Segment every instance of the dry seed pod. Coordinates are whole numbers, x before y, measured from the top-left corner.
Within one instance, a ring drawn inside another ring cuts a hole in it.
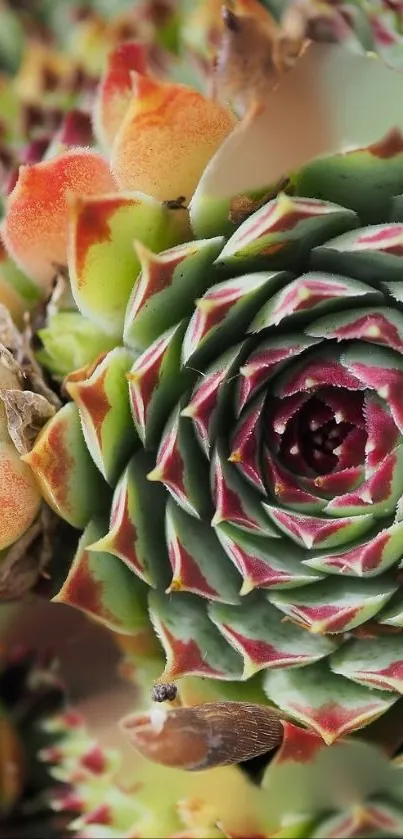
[[[162,703],[167,701],[172,702],[176,699],[177,695],[177,688],[175,684],[171,683],[156,683],[153,687],[151,693],[151,697],[154,702]]]
[[[294,31],[284,32],[267,11],[262,14],[239,14],[228,5],[224,5],[222,11],[224,28],[215,64],[214,91],[216,98],[227,102],[231,102],[241,115],[248,115],[258,110],[265,101],[269,92],[276,86],[282,74],[294,64],[304,44],[305,34],[303,26]]]
[[[192,771],[196,771],[224,765],[235,764],[258,756],[281,745],[283,737],[283,727],[279,717],[275,711],[266,706],[249,703],[228,701],[226,702],[208,703],[194,707],[170,709],[162,707],[154,709],[147,713],[131,715],[122,721],[122,727],[136,749],[145,757],[166,766]]]

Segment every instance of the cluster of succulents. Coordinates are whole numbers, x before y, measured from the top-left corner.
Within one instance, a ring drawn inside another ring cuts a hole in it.
[[[178,704],[140,713],[123,724],[138,750],[165,768],[140,763],[140,787],[123,788],[116,778],[115,757],[99,751],[99,772],[81,762],[92,744],[81,725],[53,719],[49,729],[66,738],[54,776],[77,787],[57,800],[62,809],[76,803],[79,814],[73,825],[79,836],[154,836],[272,836],[401,835],[403,814],[401,707],[403,660],[403,291],[403,119],[396,105],[403,93],[402,50],[402,4],[295,2],[290,4],[237,0],[220,13],[214,1],[190,11],[181,4],[139,4],[135,33],[124,27],[129,9],[105,23],[107,34],[94,49],[99,63],[106,43],[113,47],[98,85],[56,94],[65,116],[42,147],[35,132],[6,140],[24,164],[8,183],[4,204],[0,334],[0,597],[22,592],[9,584],[15,561],[44,529],[38,514],[67,522],[80,539],[55,600],[76,607],[117,634],[144,660],[156,634],[163,663],[157,683],[179,682]],[[175,53],[179,36],[203,64],[222,40],[210,91],[206,74],[203,91],[183,84],[183,57],[166,65],[165,51]],[[190,781],[186,803],[175,810],[183,777],[166,767],[207,768],[205,780]],[[240,807],[224,813],[213,791],[227,788],[239,792]],[[153,781],[161,777],[168,793],[163,813],[150,809]],[[224,718],[244,728],[247,744],[225,740]],[[235,767],[248,759],[262,760],[256,784]],[[34,338],[18,332],[6,309],[23,329],[25,309],[32,310]],[[77,27],[94,27],[101,11],[92,9],[79,16]],[[44,563],[42,552],[32,577],[25,578],[24,590],[35,583]],[[191,37],[189,22],[196,13],[200,24],[198,40]],[[148,50],[129,37],[142,37],[158,51]],[[211,757],[211,741],[227,749]],[[296,792],[292,804],[284,791],[291,784]],[[31,9],[20,20],[30,30]],[[2,595],[2,567],[6,567],[7,586]],[[75,68],[82,61],[70,48]]]

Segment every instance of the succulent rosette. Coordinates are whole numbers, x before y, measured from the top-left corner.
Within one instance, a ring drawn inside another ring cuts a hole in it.
[[[223,694],[234,681],[239,699],[251,689],[329,742],[389,711],[402,691],[401,597],[402,519],[402,327],[400,277],[403,174],[403,141],[393,103],[402,94],[403,78],[376,59],[357,56],[339,47],[311,45],[258,113],[236,126],[231,111],[191,89],[130,72],[116,77],[109,67],[102,81],[95,111],[96,129],[110,160],[96,151],[76,149],[23,169],[8,202],[3,234],[10,255],[35,281],[48,282],[55,264],[66,266],[75,302],[85,323],[109,334],[115,346],[67,375],[63,386],[70,399],[44,427],[23,463],[32,469],[45,498],[57,514],[85,533],[57,600],[74,605],[123,635],[143,634],[151,619],[166,654],[165,681],[190,676],[211,677]],[[298,146],[289,135],[289,114],[302,117]],[[286,172],[282,190],[273,187]]]

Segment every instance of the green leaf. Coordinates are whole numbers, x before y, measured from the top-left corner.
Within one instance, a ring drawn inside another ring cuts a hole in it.
[[[211,604],[209,608],[210,617],[227,641],[242,657],[244,664],[243,678],[248,679],[262,669],[278,669],[310,665],[333,652],[335,645],[330,639],[323,637],[316,637],[289,622],[285,622],[274,608],[267,604],[264,600],[253,597],[243,602],[242,606],[229,606],[217,603]]]
[[[194,300],[212,284],[214,273],[211,264],[220,251],[224,240],[219,237],[197,241],[178,246],[158,254],[154,254],[146,248],[137,244],[137,253],[141,266],[141,272],[135,284],[127,308],[124,329],[124,341],[129,346],[141,350],[145,349],[164,332],[175,325],[178,321],[187,316],[193,305]]]
[[[168,597],[160,592],[151,592],[149,596],[150,614],[156,632],[164,648],[167,663],[163,674],[165,680],[173,680],[188,675],[192,675],[227,680],[240,679],[242,674],[242,660],[235,651],[231,649],[211,622],[207,614],[206,608],[199,598],[189,594],[173,594]]]
[[[135,575],[130,572],[120,560],[103,551],[89,551],[88,547],[104,533],[104,526],[100,521],[94,520],[89,523],[80,540],[77,552],[69,571],[67,578],[58,594],[53,599],[57,602],[72,605],[113,631],[123,634],[134,635],[148,627],[149,621],[147,611],[146,588]]]
[[[370,690],[331,672],[326,663],[321,662],[308,667],[267,672],[264,681],[264,685],[268,698],[276,704],[282,711],[296,719],[300,723],[314,729],[328,745],[341,736],[364,726],[383,714],[398,700],[398,694],[390,694],[383,691]]]

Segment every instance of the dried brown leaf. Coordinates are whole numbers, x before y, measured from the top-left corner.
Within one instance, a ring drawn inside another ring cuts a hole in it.
[[[33,589],[38,580],[45,572],[46,567],[51,560],[53,537],[57,522],[57,518],[44,503],[37,519],[18,541],[9,548],[4,558],[0,559],[0,603],[20,599],[26,594]]]
[[[39,432],[43,426],[56,412],[56,408],[42,395],[28,391],[1,389],[0,396],[5,408],[9,434],[19,454],[23,455],[28,453],[31,449]]]

